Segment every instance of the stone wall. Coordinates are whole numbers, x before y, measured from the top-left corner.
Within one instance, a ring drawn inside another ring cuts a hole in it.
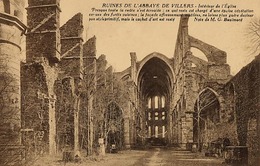
[[[177,95],[173,102],[178,113],[177,119],[181,120],[181,125],[179,128],[185,129],[184,130],[179,138],[184,143],[192,142],[197,140],[193,140],[193,130],[195,122],[193,118],[194,112],[195,103],[198,98],[200,93],[206,88],[212,88],[213,91],[216,91],[217,95],[220,104],[219,113],[223,112],[225,104],[223,98],[220,94],[223,92],[223,88],[224,83],[228,81],[230,73],[230,68],[228,64],[226,64],[226,53],[223,51],[217,48],[199,40],[189,35],[188,30],[188,22],[187,24],[188,17],[183,17],[181,20],[178,35],[176,47],[175,56],[174,60],[179,64],[184,63],[181,65],[184,69],[179,69],[176,75],[176,88],[174,95],[178,94]],[[194,47],[202,51],[205,55],[208,61],[203,60],[197,57],[190,51],[192,47]],[[177,57],[178,53],[182,55],[183,62]],[[217,135],[213,137],[211,141],[221,136],[217,134]],[[178,67],[178,64],[174,65]],[[184,35],[184,37],[180,36]]]
[[[85,107],[87,118],[86,123],[87,131],[86,140],[87,152],[89,155],[93,154],[93,146],[97,144],[98,143],[93,140],[97,141],[97,139],[95,139],[95,133],[96,135],[94,128],[96,127],[93,121],[94,114],[97,114],[94,112],[95,106],[96,97],[97,83],[97,77],[101,75],[99,75],[97,69],[98,61],[97,63],[96,50],[96,38],[94,35],[93,37],[89,39],[84,43],[83,48],[83,85],[85,93],[84,92],[83,106]],[[106,68],[106,62],[103,67],[104,68]]]
[[[56,130],[55,107],[56,96],[54,84],[58,76],[58,71],[56,65],[60,58],[60,38],[59,27],[60,23],[59,16],[60,11],[59,4],[59,0],[51,0],[42,2],[35,0],[28,0],[29,5],[27,9],[27,22],[28,28],[26,40],[26,62],[22,68],[22,77],[21,81],[22,93],[22,115],[23,113],[22,126],[25,129],[31,129],[35,136],[39,135],[39,137],[33,139],[37,139],[39,147],[40,148],[35,150],[42,153],[48,153],[52,154],[56,153]],[[24,137],[25,141],[28,137],[25,132]]]
[[[58,80],[56,80],[55,85],[55,94],[57,94],[56,108],[55,109],[56,115],[57,141],[57,148],[58,152],[62,152],[64,150],[74,150],[74,118],[75,104],[74,106],[75,98],[75,85],[74,80],[73,78],[68,76]]]
[[[62,75],[69,76],[76,78],[82,78],[83,62],[83,18],[82,14],[78,13],[69,20],[60,28],[61,38],[61,62],[59,63],[59,67],[62,72]]]
[[[81,94],[81,87],[83,76],[83,28],[83,17],[81,13],[78,13],[69,20],[60,28],[61,40],[61,60],[58,65],[59,75],[59,79],[62,85],[62,89],[59,89],[59,87],[56,87],[58,92],[60,90],[64,92],[64,93],[57,93],[59,105],[57,105],[57,110],[61,110],[58,116],[64,117],[56,124],[60,127],[57,131],[65,131],[63,126],[69,126],[65,132],[66,137],[68,137],[69,142],[67,143],[63,141],[60,142],[60,146],[63,147],[67,146],[74,149],[75,156],[79,152],[80,148],[80,143],[79,139],[81,134],[79,128],[80,124],[79,117],[82,111],[87,111],[79,108],[82,101]],[[60,139],[65,139],[64,132],[59,135]],[[63,113],[67,113],[67,117],[63,115]],[[68,108],[65,108],[64,105],[68,105]],[[67,89],[69,92],[65,93]],[[69,117],[69,119],[66,118]]]
[[[78,13],[68,21],[60,28],[59,12],[60,14],[59,0],[49,0],[43,1],[29,0],[28,15],[28,22],[26,63],[22,65],[21,75],[22,105],[22,129],[31,129],[37,137],[37,145],[41,151],[55,153],[57,141],[61,151],[67,144],[76,151],[86,148],[89,155],[93,153],[93,147],[97,145],[98,138],[106,136],[105,129],[101,127],[99,114],[103,117],[109,102],[116,102],[123,112],[124,122],[124,142],[127,147],[136,143],[137,139],[137,128],[145,128],[145,121],[141,122],[140,117],[145,115],[139,108],[144,108],[146,100],[140,95],[137,74],[151,57],[155,57],[166,63],[168,75],[170,73],[169,97],[168,129],[168,140],[170,144],[176,143],[183,147],[190,143],[195,142],[193,135],[194,129],[194,123],[195,106],[200,94],[206,89],[210,89],[215,95],[219,104],[218,112],[220,121],[215,126],[214,130],[208,131],[213,135],[209,142],[224,137],[232,138],[234,145],[238,140],[241,145],[249,145],[250,153],[254,154],[254,140],[246,138],[259,138],[259,113],[255,110],[259,109],[259,93],[256,89],[259,88],[259,57],[240,71],[227,85],[226,83],[230,78],[230,68],[226,61],[226,52],[190,36],[188,32],[188,16],[181,17],[175,50],[173,58],[166,58],[158,53],[152,53],[141,62],[137,62],[137,57],[134,52],[130,53],[131,59],[131,66],[122,73],[123,81],[115,77],[112,68],[107,68],[107,63],[104,54],[97,58],[96,53],[96,37],[91,37],[84,45],[82,36],[83,30],[82,14]],[[19,103],[19,67],[14,69],[8,67],[20,65],[16,60],[19,53],[18,33],[9,38],[5,35],[12,33],[18,28],[20,33],[25,28],[17,18],[12,18],[16,21],[15,25],[1,22],[1,16],[10,17],[0,12],[1,29],[0,36],[5,42],[0,43],[1,59],[1,64],[7,64],[7,73],[15,73],[15,88],[15,93],[10,101],[17,108]],[[190,51],[192,47],[199,49],[207,56],[207,61],[198,58]],[[21,6],[13,7],[9,10],[5,5],[0,6],[0,11],[13,12],[15,16],[22,17],[17,11]],[[223,129],[227,126],[236,133],[233,135]],[[33,138],[25,134],[22,139]],[[10,65],[5,59],[11,59]]]
[[[60,59],[60,29],[59,31],[60,23],[60,13],[59,0],[38,1],[34,0],[29,0],[27,10],[27,23],[28,29],[27,29],[26,52],[26,62],[33,62],[45,58],[48,60],[51,65],[58,62]]]
[[[32,64],[23,64],[21,70],[22,68],[21,79],[22,83],[21,87],[22,95],[22,128],[26,130],[32,130],[36,140],[33,141],[34,137],[29,137],[28,133],[24,133],[23,138],[24,144],[32,148],[34,145],[30,144],[35,141],[38,152],[42,153],[50,151],[49,147],[52,146],[51,148],[55,148],[55,141],[50,139],[55,139],[55,126],[53,123],[49,123],[51,118],[55,123],[55,119],[53,116],[55,108],[54,100],[55,102],[55,97],[49,93],[51,86],[47,83],[48,79],[47,74],[54,72],[52,69],[47,67],[40,63],[34,63]],[[52,76],[55,78],[55,75]]]
[[[260,138],[260,103],[260,61],[260,57],[258,54],[253,61],[243,68],[229,81],[228,85],[233,84],[235,94],[234,99],[234,103],[235,117],[237,120],[237,129],[239,145],[248,146],[249,152],[249,160],[252,165],[254,162],[259,163],[260,146],[259,142]]]

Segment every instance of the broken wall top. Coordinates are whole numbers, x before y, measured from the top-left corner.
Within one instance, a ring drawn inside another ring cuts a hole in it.
[[[26,40],[26,62],[38,61],[47,57],[49,64],[54,64],[60,61],[60,33],[59,29],[60,25],[60,17],[59,0],[44,0],[46,1],[38,0],[29,0],[29,7],[27,7],[27,27],[28,25]]]
[[[29,6],[33,6],[48,5],[55,5],[53,4],[60,6],[60,0],[28,0],[28,1]]]
[[[66,76],[71,76],[75,78],[82,78],[83,66],[83,37],[82,39],[84,27],[83,26],[83,15],[80,13],[78,13],[75,15],[70,19],[60,28],[61,40],[61,59],[60,68],[64,71]]]
[[[84,29],[83,26],[83,15],[80,13],[78,13],[75,15],[69,20],[60,28],[61,38],[70,37],[81,37],[82,39],[83,29]]]
[[[226,56],[227,58],[226,52],[223,51],[211,45],[206,43],[191,36],[189,36],[190,44],[190,46],[198,49],[204,53],[210,63],[219,64],[225,64],[226,62]]]
[[[94,35],[92,38],[88,39],[88,40],[87,42],[83,44],[83,56],[86,57],[96,57],[96,38]]]

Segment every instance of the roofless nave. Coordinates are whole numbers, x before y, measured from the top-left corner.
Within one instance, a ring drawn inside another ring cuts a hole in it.
[[[255,154],[257,144],[251,143],[255,138],[259,138],[259,103],[259,91],[251,89],[259,88],[259,56],[247,67],[243,68],[233,79],[230,73],[230,67],[226,62],[226,53],[213,46],[191,36],[188,32],[188,16],[181,16],[174,55],[170,58],[157,52],[153,52],[140,61],[137,59],[138,53],[130,52],[131,63],[130,67],[121,72],[113,73],[111,67],[107,67],[107,63],[104,54],[97,58],[96,51],[96,38],[94,37],[85,42],[82,37],[83,29],[82,14],[77,14],[60,27],[60,5],[59,0],[48,0],[44,1],[30,0],[27,10],[27,27],[21,22],[24,5],[21,0],[2,0],[0,5],[1,41],[1,80],[2,95],[1,103],[1,114],[9,114],[1,118],[1,144],[11,148],[15,144],[18,148],[22,145],[36,154],[54,154],[60,152],[66,148],[72,149],[77,154],[86,150],[89,155],[104,142],[107,147],[115,143],[120,149],[153,145],[178,146],[189,149],[191,144],[196,144],[200,149],[204,145],[220,138],[228,138],[232,145],[248,145],[250,154]],[[26,30],[26,62],[19,67],[20,45],[20,34]],[[198,58],[191,52],[191,48],[199,49],[207,57],[207,61]],[[6,83],[11,80],[10,84]]]

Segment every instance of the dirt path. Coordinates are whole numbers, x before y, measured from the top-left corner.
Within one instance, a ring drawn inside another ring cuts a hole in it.
[[[148,150],[133,150],[121,151],[115,154],[107,154],[103,157],[99,156],[97,157],[93,157],[83,158],[80,163],[67,163],[59,162],[56,157],[51,160],[50,158],[41,159],[32,166],[226,166],[222,163],[223,159],[204,157],[203,155],[199,154],[192,153],[188,151],[179,151],[175,149],[159,148],[153,148]]]

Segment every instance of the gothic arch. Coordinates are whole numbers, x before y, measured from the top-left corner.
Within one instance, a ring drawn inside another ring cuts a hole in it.
[[[206,62],[208,62],[208,56],[207,58],[206,54],[196,47],[191,47],[190,50],[194,56]]]
[[[196,48],[203,52],[207,58],[209,63],[210,62],[220,64],[222,64],[226,63],[226,52],[223,51],[213,46],[206,43],[195,38],[191,36],[189,36],[190,42],[190,46],[194,48]]]
[[[195,103],[196,101],[201,94],[208,90],[209,91],[210,91],[215,95],[218,102],[220,106],[220,110],[221,112],[224,108],[224,105],[222,101],[224,101],[224,100],[223,96],[219,95],[215,90],[209,87],[205,87],[204,89],[200,91],[196,99],[195,98]]]
[[[122,149],[124,145],[124,124],[123,111],[116,102],[112,101],[110,102],[109,102],[107,106],[107,110],[105,112],[105,121],[104,125],[106,133],[107,149],[109,149],[113,143],[114,144],[115,144],[118,149]]]
[[[199,93],[195,103],[194,106],[193,127],[193,141],[199,143],[199,148],[201,148],[203,143],[208,143],[212,141],[212,139],[215,139],[215,129],[217,124],[221,123],[221,102],[220,102],[218,93],[216,92],[212,89],[208,87],[206,87]]]
[[[208,90],[212,92],[218,97],[219,97],[219,94],[213,89],[209,87],[205,87],[204,89],[200,91],[198,95],[199,95],[206,91],[207,90]]]
[[[175,74],[173,69],[171,63],[170,59],[166,57],[166,56],[162,54],[157,52],[154,52],[148,55],[142,60],[140,61],[138,70],[137,71],[137,76],[135,81],[138,82],[138,79],[140,75],[140,73],[142,69],[147,62],[153,58],[157,58],[163,61],[167,66],[168,68],[169,66],[170,72],[168,71],[169,76],[171,77],[172,83],[174,82],[175,78]]]
[[[113,100],[107,103],[107,107],[106,108],[110,107],[109,106],[109,105],[114,104],[121,110],[123,116],[124,112],[123,109],[120,105],[120,104]]]
[[[147,127],[149,139],[148,141],[154,142],[154,141],[161,145],[165,145],[167,141],[166,139],[166,135],[163,134],[169,129],[170,121],[169,115],[170,110],[171,98],[174,80],[174,72],[172,67],[171,60],[165,56],[159,53],[154,52],[150,54],[137,64],[138,68],[137,69],[137,80],[136,80],[139,99],[144,99],[138,101],[142,111],[141,112],[143,115],[141,120],[144,125],[147,124]],[[144,102],[149,100],[151,97],[151,107],[148,107],[148,102],[144,103]],[[162,103],[162,95],[164,100]]]

